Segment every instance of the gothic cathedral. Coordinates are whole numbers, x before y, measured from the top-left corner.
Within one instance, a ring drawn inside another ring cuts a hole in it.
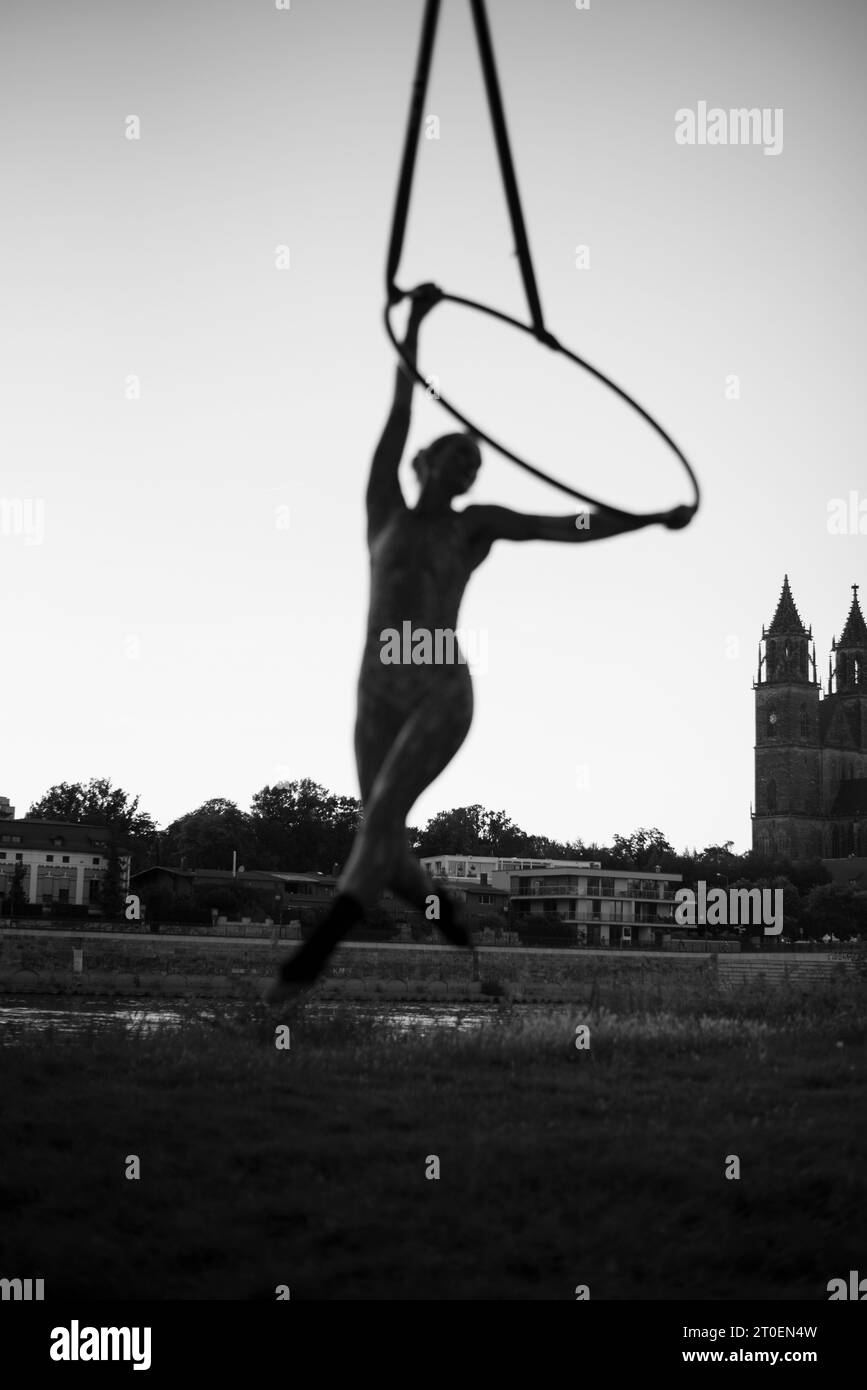
[[[786,576],[771,627],[763,629],[756,682],[755,801],[752,817],[754,851],[798,860],[867,855],[867,627],[858,602],[858,585],[853,585],[853,599],[840,640],[832,640],[826,692],[816,677],[815,646],[797,611]]]

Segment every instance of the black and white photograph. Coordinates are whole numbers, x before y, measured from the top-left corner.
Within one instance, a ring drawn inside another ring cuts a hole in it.
[[[613,1371],[736,1362],[840,1368],[860,1314],[829,1305],[867,1301],[867,476],[864,434],[867,7],[855,0],[125,0],[3,0],[0,22],[0,632],[0,1331],[29,1374],[76,1375],[255,1369],[310,1325],[298,1302],[573,1302],[568,1343]],[[187,1359],[193,1326],[210,1360]]]

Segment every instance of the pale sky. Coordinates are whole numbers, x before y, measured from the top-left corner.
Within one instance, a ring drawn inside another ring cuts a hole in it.
[[[247,805],[263,784],[306,775],[341,793],[358,794],[352,751],[355,685],[368,595],[363,506],[367,466],[389,406],[395,360],[381,323],[384,262],[422,5],[395,1],[295,0],[286,11],[244,0],[5,2],[0,27],[0,152],[2,159],[0,390],[0,619],[4,636],[1,788],[21,813],[54,782],[110,776],[163,825],[215,795]],[[756,647],[788,571],[796,604],[816,635],[819,672],[848,612],[853,581],[867,585],[867,534],[828,533],[830,499],[867,496],[862,439],[865,313],[863,154],[867,10],[852,0],[622,3],[496,0],[488,9],[542,303],[552,332],[612,375],[658,416],[694,463],[704,489],[704,510],[685,533],[651,529],[588,547],[498,544],[467,592],[461,623],[486,643],[487,671],[476,676],[476,722],[460,754],[412,810],[411,822],[471,801],[505,809],[526,831],[591,842],[657,824],[678,848],[727,840],[749,847]],[[424,326],[420,362],[476,421],[542,466],[628,507],[662,509],[690,498],[676,462],[627,409],[522,334],[444,306]],[[422,140],[401,282],[429,280],[521,315],[524,309],[466,3],[445,0],[427,112],[440,118],[439,140]],[[676,144],[675,112],[699,104],[783,110],[783,149]],[[489,451],[471,499],[564,515],[576,506]],[[422,443],[457,426],[418,391],[405,468],[406,495],[416,497],[408,460]],[[576,246],[588,246],[590,268],[576,268]],[[740,399],[726,399],[729,376],[739,377]]]

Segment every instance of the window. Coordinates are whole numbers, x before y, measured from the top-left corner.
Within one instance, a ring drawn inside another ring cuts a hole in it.
[[[15,854],[15,862],[19,863],[23,862],[23,854],[19,852]]]
[[[46,854],[46,863],[54,863],[54,854]]]
[[[4,860],[4,862],[7,858],[7,852],[5,851],[0,851],[0,860]]]
[[[41,900],[43,904],[51,904],[53,900],[51,892],[41,894]]]
[[[768,738],[776,736],[777,716],[776,709],[770,708],[767,714],[767,724],[766,729]]]
[[[88,887],[88,899],[91,904],[98,902],[100,889],[100,884],[98,880],[90,880]]]
[[[62,838],[58,837],[51,840],[53,848],[58,848],[62,846]]]
[[[70,862],[70,856],[66,855],[62,857],[62,863],[67,864]]]
[[[92,865],[98,867],[101,861],[99,857],[92,857]]]
[[[62,903],[69,903],[69,889],[64,887],[58,890],[58,900]]]

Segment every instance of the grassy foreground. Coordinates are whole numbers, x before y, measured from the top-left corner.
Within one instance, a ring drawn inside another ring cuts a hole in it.
[[[290,1050],[275,1048],[275,1021],[257,1007],[231,1011],[217,1027],[196,1023],[142,1037],[98,1034],[70,1040],[42,1037],[0,1049],[4,1095],[0,1167],[0,1276],[45,1277],[47,1298],[274,1299],[277,1285],[289,1285],[292,1299],[573,1299],[576,1284],[589,1284],[591,1299],[826,1299],[827,1280],[864,1266],[867,1148],[865,985],[854,981],[808,995],[741,990],[736,998],[721,996],[703,979],[642,1000],[630,984],[628,1000],[611,991],[584,1006],[533,1013],[500,1005],[490,1026],[476,1032],[437,1031],[423,1037],[397,1037],[345,1013],[326,1021],[309,1011],[292,1022]],[[589,1051],[574,1048],[577,1024],[591,1026]],[[141,1158],[140,1180],[124,1177],[128,1154]],[[728,1154],[740,1158],[740,1180],[724,1177]],[[430,1154],[439,1158],[439,1180],[424,1176]]]

